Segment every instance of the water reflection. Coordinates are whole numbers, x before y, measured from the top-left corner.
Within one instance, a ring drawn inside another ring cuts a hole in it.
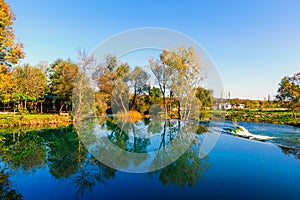
[[[287,146],[283,146],[281,145],[279,146],[283,154],[288,155],[293,155],[296,159],[300,160],[300,148],[296,148]]]
[[[77,196],[81,196],[92,191],[94,186],[98,184],[107,184],[117,176],[117,171],[101,163],[90,154],[85,145],[81,143],[82,137],[86,137],[85,142],[93,144],[96,136],[92,133],[96,127],[101,127],[107,129],[107,139],[119,147],[130,152],[149,152],[158,149],[162,149],[173,140],[175,140],[181,123],[174,121],[156,121],[151,123],[147,120],[137,122],[137,125],[131,134],[126,133],[112,117],[108,119],[97,119],[97,123],[91,121],[87,121],[89,130],[87,128],[85,135],[79,135],[73,126],[63,127],[52,129],[29,130],[29,131],[18,129],[8,129],[2,133],[0,148],[1,161],[0,166],[0,178],[1,183],[0,194],[0,199],[10,198],[21,199],[22,195],[17,192],[9,177],[16,173],[31,175],[35,174],[37,170],[42,170],[45,174],[50,175],[55,179],[60,181],[58,184],[64,183],[73,185],[75,189],[72,193]],[[203,171],[207,170],[210,166],[208,158],[200,159],[197,145],[200,144],[194,136],[192,143],[191,148],[180,157],[177,161],[162,169],[148,174],[151,177],[158,175],[160,181],[165,185],[173,184],[180,187],[187,186],[191,187],[202,178]],[[140,134],[151,134],[156,136],[153,141],[148,137],[140,137]],[[168,159],[157,155],[156,159]],[[140,160],[134,165],[138,165],[144,160]],[[133,128],[125,124],[121,127],[124,127]],[[140,129],[146,130],[142,133]],[[127,161],[128,165],[132,164]]]
[[[22,194],[18,193],[14,188],[13,190],[13,184],[10,179],[10,173],[8,172],[4,169],[3,168],[0,172],[0,199],[10,199],[19,200],[23,198]]]
[[[199,157],[197,151],[193,150],[194,149],[189,149],[188,151],[183,154],[180,158],[171,164],[164,168],[160,170],[149,173],[151,177],[153,174],[157,174],[159,179],[163,185],[174,185],[182,188],[186,186],[191,187],[193,187],[197,182],[201,180],[204,171],[208,170],[211,165],[209,161],[207,156],[201,159]]]
[[[151,118],[150,122],[138,121],[133,123],[129,120],[123,120],[123,118],[113,117],[115,118],[106,118],[105,120],[97,118],[87,119],[76,123],[76,128],[82,142],[93,156],[105,164],[111,167],[122,171],[138,173],[158,170],[170,164],[179,158],[190,146],[196,140],[196,133],[199,129],[199,124],[191,122],[184,122],[177,120],[166,120]]]

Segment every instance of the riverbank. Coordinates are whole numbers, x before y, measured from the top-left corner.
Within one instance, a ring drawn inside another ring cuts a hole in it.
[[[31,126],[50,125],[67,125],[73,121],[68,117],[54,114],[37,114],[21,115],[5,114],[1,114],[0,117],[0,127],[8,127],[27,126]]]
[[[275,111],[265,110],[267,111],[261,110],[228,110],[226,113],[226,120],[237,121],[258,122],[270,123],[277,124],[283,124],[296,126],[300,126],[300,112],[296,113],[297,119],[298,120],[293,121],[293,113],[290,111]]]
[[[258,122],[277,124],[283,124],[296,126],[300,127],[300,112],[296,113],[297,119],[295,122],[293,119],[293,115],[291,111],[272,111],[268,110],[264,111],[258,110],[226,110],[225,120],[235,121]],[[0,127],[7,127],[28,126],[51,125],[59,124],[60,125],[66,125],[72,123],[72,121],[69,116],[65,116],[54,114],[30,114],[26,115],[0,114]],[[219,114],[222,117],[224,117],[224,111],[220,111],[206,111],[201,115],[203,115],[200,120],[205,120],[203,121],[209,120],[210,116],[209,112],[213,112],[215,117]]]

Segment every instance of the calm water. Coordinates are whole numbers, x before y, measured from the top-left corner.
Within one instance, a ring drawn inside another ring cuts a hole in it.
[[[85,145],[80,142],[80,137],[72,126],[53,129],[35,130],[1,130],[1,138],[0,149],[1,153],[0,174],[1,187],[0,192],[0,199],[6,197],[10,199],[16,198],[33,199],[184,199],[265,199],[269,198],[276,199],[300,199],[299,187],[300,183],[300,158],[297,150],[283,149],[274,144],[282,144],[295,147],[299,146],[300,130],[291,126],[241,122],[237,124],[248,129],[251,133],[277,137],[269,142],[256,142],[228,135],[222,134],[213,150],[204,158],[200,159],[197,150],[199,143],[207,133],[196,136],[196,140],[191,146],[180,158],[170,165],[162,169],[153,172],[136,174],[123,172],[112,169],[101,163],[90,154]],[[143,152],[149,152],[165,147],[176,137],[179,127],[177,121],[149,123],[149,121],[141,121],[136,123],[137,130],[124,135],[118,127],[116,121],[110,120],[102,121],[95,126],[103,131],[110,141],[126,151]],[[135,139],[134,134],[151,134],[150,138]],[[231,122],[225,122],[225,127],[233,126]]]

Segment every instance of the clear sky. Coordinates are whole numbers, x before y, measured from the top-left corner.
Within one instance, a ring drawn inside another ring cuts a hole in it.
[[[184,0],[180,1],[172,0],[133,0],[107,0],[103,1],[95,0],[6,0],[11,6],[17,17],[14,26],[16,35],[24,43],[26,56],[23,62],[29,63],[34,65],[41,61],[53,62],[57,58],[66,58],[76,59],[76,49],[93,50],[100,42],[113,35],[129,29],[144,27],[162,27],[177,30],[195,39],[204,47],[215,63],[222,77],[225,91],[231,93],[231,97],[258,99],[262,99],[268,95],[275,96],[279,81],[285,75],[291,75],[300,71],[300,1],[282,0],[237,0],[233,1],[221,0],[208,0],[204,1],[196,0]]]

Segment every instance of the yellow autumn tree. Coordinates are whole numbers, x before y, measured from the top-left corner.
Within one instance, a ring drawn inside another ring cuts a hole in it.
[[[15,14],[11,11],[10,7],[4,0],[0,0],[0,99],[2,103],[6,104],[11,100],[12,96],[11,90],[13,86],[11,69],[12,65],[16,64],[18,61],[24,57],[23,44],[15,41],[15,37],[14,30],[12,26],[15,19],[16,19]]]

